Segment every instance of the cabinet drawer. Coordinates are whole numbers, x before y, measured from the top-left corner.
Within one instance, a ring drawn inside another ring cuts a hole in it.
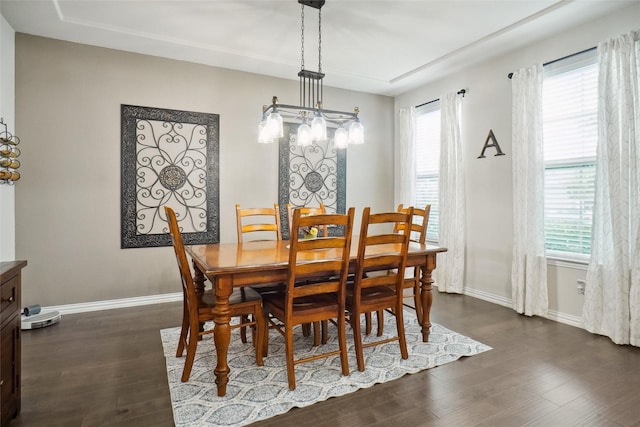
[[[0,324],[4,323],[4,321],[20,311],[19,275],[15,275],[9,279],[0,286]]]

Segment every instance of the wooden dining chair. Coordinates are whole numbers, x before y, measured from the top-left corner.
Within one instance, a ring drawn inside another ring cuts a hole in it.
[[[430,211],[431,206],[428,204],[422,209],[413,207],[413,213],[410,224],[410,240],[421,244],[425,244]],[[405,277],[404,282],[404,289],[413,289],[414,307],[418,321],[422,323],[422,313],[423,313],[420,296],[420,272],[418,267],[413,267],[413,277]],[[407,224],[398,224],[393,232],[403,232]],[[400,212],[407,211],[408,208],[404,208],[403,204],[399,204],[397,210]],[[404,305],[411,308],[409,304]]]
[[[282,236],[279,206],[276,202],[273,208],[262,207],[256,208],[242,208],[236,203],[237,234],[238,242],[256,241],[263,240],[282,240]],[[267,283],[250,286],[261,295],[265,293],[272,292],[284,289],[284,283],[278,282],[276,283]],[[242,334],[245,334],[244,329]]]
[[[181,379],[183,383],[188,381],[192,368],[198,342],[203,336],[214,332],[212,328],[205,329],[205,323],[213,321],[214,317],[213,311],[216,301],[213,290],[209,289],[203,293],[197,291],[194,284],[175,213],[172,208],[164,206],[169,226],[169,230],[181,277],[183,293],[183,317],[176,357],[182,357],[186,348],[186,358]],[[241,322],[231,326],[232,328],[245,327],[252,327],[254,334],[255,357],[258,366],[263,366],[262,350],[264,337],[266,336],[266,326],[262,312],[262,300],[260,294],[248,287],[234,289],[229,299],[229,303],[232,317],[240,317]],[[242,342],[246,342],[244,336]]]
[[[431,205],[427,204],[424,209],[418,208],[413,208],[413,213],[410,224],[410,240],[421,244],[425,243]],[[420,295],[420,272],[418,267],[414,267],[412,277],[409,277],[405,274],[403,289],[411,289],[414,302],[413,306],[405,303],[404,306],[415,310],[418,321],[422,323],[422,314],[423,312]],[[377,312],[378,324],[377,335],[381,336],[383,332],[384,323],[382,310]],[[398,223],[394,228],[394,233],[404,232],[407,224]],[[371,316],[366,316],[366,334],[371,333]],[[404,208],[403,204],[399,204],[397,208],[397,212],[408,212],[408,208]]]
[[[288,219],[290,234],[291,235],[293,212],[295,209],[299,209],[302,216],[315,215],[325,214],[326,212],[325,204],[321,204],[316,207],[307,206],[299,207],[294,207],[290,204],[287,204],[287,209]],[[314,225],[318,227],[318,236],[328,236],[328,226],[324,226],[316,224]]]
[[[239,204],[236,204],[237,234],[238,242],[243,242],[251,240],[282,240],[279,206],[276,202],[273,208],[241,208]]]
[[[286,285],[286,291],[264,295],[263,310],[266,320],[285,337],[285,344],[288,384],[291,390],[296,388],[294,365],[339,354],[343,376],[349,373],[346,338],[345,289],[349,266],[351,239],[354,217],[354,208],[350,208],[347,214],[329,214],[309,216],[302,216],[299,209],[294,210]],[[326,352],[305,358],[294,359],[293,338],[293,329],[295,325],[311,324],[337,319],[339,350]],[[345,226],[345,235],[308,239],[299,238],[299,229],[314,225],[327,225]],[[323,280],[316,279],[323,276]],[[266,339],[265,346],[269,345]]]
[[[408,208],[408,212],[392,212],[371,214],[369,206],[363,210],[354,280],[347,285],[346,306],[353,331],[358,369],[362,372],[365,368],[363,348],[398,340],[402,359],[408,359],[408,354],[404,330],[403,311],[403,297],[404,275],[409,242],[409,233],[392,233],[392,226],[409,222],[413,213],[413,208]],[[361,332],[360,318],[363,313],[386,310],[395,316],[397,329],[396,336],[363,344]]]

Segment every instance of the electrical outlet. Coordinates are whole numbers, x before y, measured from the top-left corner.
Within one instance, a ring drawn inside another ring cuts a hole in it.
[[[586,284],[585,280],[580,279],[578,280],[577,281],[577,290],[578,294],[584,294],[585,290],[585,286]]]

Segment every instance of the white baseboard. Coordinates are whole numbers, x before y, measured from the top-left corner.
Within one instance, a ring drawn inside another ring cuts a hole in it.
[[[119,299],[99,301],[83,303],[71,304],[56,306],[43,307],[41,311],[57,311],[61,314],[70,314],[88,312],[112,309],[147,305],[171,302],[182,301],[183,295],[181,291],[175,293]]]
[[[175,293],[127,298],[123,299],[109,300],[55,306],[43,307],[43,311],[57,311],[61,314],[70,314],[113,309],[146,305],[180,301],[182,300],[182,292]],[[512,308],[512,299],[475,289],[466,287],[463,294],[502,306]],[[559,312],[549,309],[548,318],[555,321],[572,326],[584,329],[582,321],[580,317]]]
[[[463,293],[466,295],[506,307],[511,308],[513,307],[511,299],[479,290],[470,288],[465,288]],[[554,321],[583,329],[584,327],[581,317],[571,315],[553,310],[549,310],[547,318]]]

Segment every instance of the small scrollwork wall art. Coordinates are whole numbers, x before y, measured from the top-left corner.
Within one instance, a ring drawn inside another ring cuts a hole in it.
[[[166,204],[175,210],[182,235],[185,244],[214,243],[219,241],[219,115],[213,114],[126,105],[121,105],[122,156],[121,185],[121,248],[171,246],[171,241],[163,208]]]

